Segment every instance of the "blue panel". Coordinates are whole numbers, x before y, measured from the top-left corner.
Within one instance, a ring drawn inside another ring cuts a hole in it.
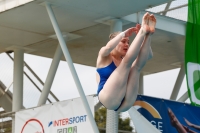
[[[194,132],[200,133],[200,108],[188,104],[172,101],[155,98],[144,96],[138,95],[137,100],[134,106],[136,106],[137,104],[138,111],[149,121],[157,128],[163,133],[196,133]]]

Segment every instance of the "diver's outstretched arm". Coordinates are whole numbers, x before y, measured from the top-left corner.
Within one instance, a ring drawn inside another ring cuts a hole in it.
[[[135,27],[131,27],[133,28],[130,28],[126,30],[123,32],[122,32],[112,39],[105,45],[107,46],[102,47],[99,53],[99,55],[103,57],[108,56],[113,49],[117,46],[123,37],[128,37],[132,35],[134,31],[135,33],[139,32],[136,30],[139,30]]]

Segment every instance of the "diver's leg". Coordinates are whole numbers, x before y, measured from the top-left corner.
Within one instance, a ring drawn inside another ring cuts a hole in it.
[[[150,15],[149,25],[150,29],[151,29],[150,34],[146,35],[146,36],[141,47],[141,49],[137,58],[134,62],[131,69],[128,79],[127,86],[126,95],[125,93],[125,98],[121,106],[118,111],[120,111],[119,112],[128,110],[134,103],[137,97],[139,85],[139,78],[141,70],[149,59],[152,58],[153,55],[150,44],[151,44],[151,37],[155,30],[156,19],[155,18],[153,15]]]
[[[139,54],[137,58],[134,62],[131,68],[130,73],[128,78],[126,94],[125,93],[125,98],[121,106],[118,111],[120,112],[128,110],[133,104],[135,101],[137,97],[139,85],[139,78],[142,67],[143,68],[147,61],[148,60],[152,57],[152,52],[150,48],[151,38],[151,36],[146,36],[146,37],[142,46]]]
[[[144,39],[144,38],[149,31],[150,29],[147,24],[148,22],[147,20],[150,14],[146,13],[143,18],[143,21],[142,26],[139,32],[136,36],[127,53],[120,64],[113,72],[107,80],[103,88],[100,92],[99,95],[99,99],[101,102],[106,108],[114,110],[114,109],[118,108],[120,104],[126,93],[127,84],[129,75],[131,68],[133,62],[137,56],[140,50],[140,48]]]
[[[142,44],[145,36],[150,32],[150,27],[148,26],[150,14],[148,13],[146,13],[143,18],[142,25],[138,33],[131,44],[124,58],[123,59],[124,63],[128,63],[129,65],[130,66],[131,66],[133,62],[134,62],[138,55]]]

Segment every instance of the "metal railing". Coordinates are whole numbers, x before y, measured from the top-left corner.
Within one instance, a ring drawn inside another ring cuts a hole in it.
[[[42,88],[44,84],[43,82],[30,67],[25,61],[24,64],[24,65],[26,69],[24,69],[24,100],[25,98],[23,105],[25,106],[23,107],[29,108],[37,106],[37,102],[42,90]],[[10,54],[6,53],[2,53],[1,55],[0,53],[0,62],[2,62],[4,63],[1,63],[1,67],[0,71],[1,75],[0,76],[0,80],[4,85],[4,86],[8,88],[4,91],[6,92],[10,92],[12,95],[13,87],[12,83],[13,81],[13,58]],[[59,99],[52,93],[54,92],[50,92],[47,102],[48,103],[59,101]]]
[[[6,113],[3,111],[1,111],[0,114],[0,133],[12,133],[12,118],[14,114],[15,113]]]

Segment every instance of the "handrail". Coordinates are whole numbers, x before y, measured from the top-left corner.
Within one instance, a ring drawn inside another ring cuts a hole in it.
[[[32,70],[28,64],[24,61],[24,64],[29,70],[36,78],[42,85],[44,85],[43,81],[38,77],[36,73]],[[24,73],[27,77],[35,86],[41,93],[42,91],[33,81],[32,79],[31,81],[31,79],[25,71]],[[50,93],[54,99],[58,102],[59,100],[50,90]],[[9,53],[5,53],[11,58],[9,59],[14,60]],[[51,102],[49,99],[47,100],[50,102]]]
[[[177,9],[188,6],[188,4],[184,4],[184,5],[179,6],[169,9],[163,11],[157,12],[158,14],[167,12]]]

